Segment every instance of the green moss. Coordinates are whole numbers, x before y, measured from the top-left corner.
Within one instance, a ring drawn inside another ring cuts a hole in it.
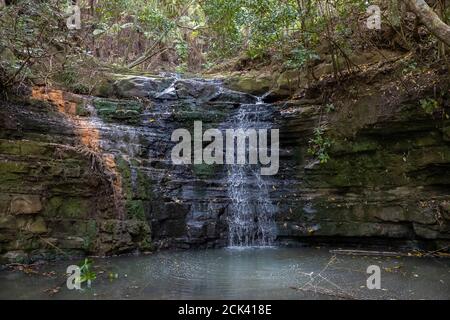
[[[0,161],[0,190],[4,192],[11,192],[15,190],[21,190],[22,186],[25,182],[25,176],[29,171],[30,169],[26,163],[16,162],[4,162]]]
[[[130,199],[132,198],[131,174],[131,169],[128,161],[127,161],[121,157],[117,157],[116,159],[116,163],[117,167],[122,179],[122,190],[125,197],[125,198]]]
[[[211,178],[215,176],[218,170],[218,166],[216,165],[210,165],[203,163],[201,164],[197,164],[193,165],[193,171],[196,176],[202,178]]]
[[[99,84],[95,86],[93,94],[96,96],[103,97],[113,97],[115,94],[114,85],[114,81],[110,79],[103,79]]]
[[[60,209],[60,213],[65,217],[72,218],[76,218],[78,219],[83,218],[87,218],[90,205],[89,202],[83,199],[75,198],[70,198],[68,199],[66,198],[63,203]]]
[[[358,153],[374,151],[380,147],[378,143],[374,141],[368,140],[352,141],[344,140],[340,140],[336,137],[333,141],[330,152],[333,153]]]
[[[49,199],[47,203],[45,204],[44,209],[43,215],[47,217],[57,217],[59,213],[61,207],[64,201],[64,198],[57,196]]]
[[[140,119],[140,115],[143,110],[143,105],[136,101],[128,100],[130,101],[122,100],[100,99],[95,99],[94,102],[94,106],[96,109],[99,116],[104,120],[110,122],[122,122],[130,124],[134,124],[139,123]]]
[[[21,162],[9,162],[0,161],[0,176],[2,176],[13,173],[28,173],[29,171],[29,167],[27,163]]]
[[[0,140],[0,154],[14,155],[29,156],[47,157],[52,156],[53,148],[48,145],[47,143],[43,143],[34,141],[24,140]]]
[[[96,221],[92,219],[84,220],[72,219],[63,219],[58,222],[58,227],[61,231],[63,233],[76,236],[83,237],[91,236],[95,237],[97,232]]]
[[[7,140],[0,140],[0,154],[15,155],[20,155],[20,143],[19,145],[15,139],[15,141]]]
[[[405,174],[405,169],[402,155],[393,154],[383,151],[379,151],[372,154],[352,154],[337,158],[333,158],[323,167],[335,173],[326,178],[328,183],[332,186],[338,187],[361,186],[399,185],[408,183],[408,179]]]
[[[152,194],[150,178],[145,175],[141,170],[137,169],[136,193],[135,197],[141,199],[148,200],[152,199],[153,194]]]
[[[139,167],[140,164],[135,161],[136,160],[131,160],[131,163],[122,157],[118,157],[116,160],[118,170],[121,175],[122,179],[122,188],[125,198],[130,200],[135,199],[148,200],[152,198],[151,186],[151,182],[149,178],[143,173]],[[132,181],[132,169],[134,172],[134,181]],[[132,164],[133,169],[131,167]]]
[[[50,198],[45,207],[43,214],[48,217],[61,217],[71,219],[83,219],[88,217],[89,210],[90,206],[90,202],[88,200],[81,198],[72,198],[56,196],[51,198]]]
[[[233,90],[244,92],[255,95],[261,95],[267,92],[271,89],[273,81],[272,77],[268,76],[264,77],[260,77],[254,76],[256,77],[242,76],[233,76],[235,77],[228,78],[225,82],[225,86]]]
[[[126,204],[126,209],[129,217],[131,217],[135,218],[139,220],[143,220],[144,221],[146,219],[145,214],[144,206],[142,200],[128,200]]]
[[[85,105],[81,103],[82,104],[77,104],[76,109],[76,115],[84,117],[89,116],[90,113],[89,112]]]
[[[173,116],[175,121],[179,122],[186,123],[185,128],[189,129],[193,129],[194,121],[203,121],[204,130],[208,129],[208,126],[214,127],[213,123],[222,122],[227,118],[230,113],[230,108],[219,104],[217,105],[198,105],[186,102],[182,102],[174,106]]]
[[[46,143],[41,143],[33,141],[30,141],[22,140],[16,142],[20,145],[20,149],[21,155],[26,156],[30,156],[30,155],[42,157],[45,156],[49,157],[53,156],[53,147],[51,147]]]
[[[91,219],[87,221],[86,226],[86,232],[84,237],[84,243],[83,247],[85,250],[92,251],[94,246],[95,246],[95,242],[97,235],[97,225],[96,221]]]

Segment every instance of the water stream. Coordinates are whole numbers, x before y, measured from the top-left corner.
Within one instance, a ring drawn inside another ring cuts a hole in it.
[[[247,161],[245,165],[238,164],[230,165],[227,178],[228,184],[228,194],[231,201],[228,220],[229,228],[229,247],[236,247],[271,246],[276,237],[276,229],[274,219],[276,208],[271,202],[268,187],[268,177],[262,177],[260,173],[260,166],[249,164],[248,155],[250,148],[247,140]],[[238,111],[231,120],[233,129],[240,129],[244,130],[253,129],[271,129],[271,123],[263,116],[269,114],[270,110],[268,105],[262,102],[263,97],[259,97],[255,104],[245,104],[241,105]]]

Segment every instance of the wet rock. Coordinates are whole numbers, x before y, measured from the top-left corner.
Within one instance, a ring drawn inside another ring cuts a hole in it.
[[[322,221],[317,224],[288,223],[283,223],[278,225],[279,232],[279,236],[293,237],[291,236],[301,237],[324,236],[332,237],[336,237],[340,236],[345,237],[376,237],[399,238],[409,238],[412,234],[412,230],[407,226],[397,224],[352,222],[330,222]]]
[[[141,114],[143,110],[143,105],[136,101],[117,100],[109,99],[94,99],[94,106],[96,109],[99,116],[106,121],[111,122],[121,122],[131,124],[135,124],[139,123]]]
[[[257,99],[253,96],[242,92],[234,91],[223,88],[221,84],[213,81],[203,81],[192,79],[184,79],[182,80],[178,80],[175,84],[175,90],[176,94],[179,99],[196,99],[203,102],[210,101],[218,101],[222,103],[230,102],[233,103],[255,103]]]
[[[0,260],[0,264],[2,259],[3,260],[6,262],[15,263],[27,263],[29,258],[28,253],[27,255],[24,251],[18,250],[20,251],[10,251],[4,254]]]
[[[178,80],[175,84],[175,88],[176,94],[179,99],[194,99],[209,100],[216,96],[219,92],[220,88],[216,83],[203,81],[192,79],[184,79]]]
[[[236,87],[223,88],[218,81],[194,79],[178,79],[173,88],[157,98],[173,82],[174,78],[160,79],[131,77],[119,80],[120,94],[127,99],[94,99],[93,103],[100,119],[84,117],[87,122],[71,122],[54,108],[44,105],[7,106],[0,108],[0,119],[12,118],[0,129],[0,251],[35,250],[47,246],[37,240],[42,236],[63,241],[73,236],[65,245],[78,253],[113,254],[151,247],[157,243],[164,247],[206,248],[227,245],[229,196],[227,192],[227,169],[223,166],[194,165],[190,166],[173,166],[169,157],[173,145],[169,136],[175,128],[190,128],[194,120],[202,120],[205,128],[227,127],[242,103],[254,103],[257,99],[252,95],[266,90],[268,82],[252,83],[251,78],[240,80]],[[277,80],[270,100],[282,100],[265,108],[258,116],[262,124],[273,123],[280,131],[280,172],[270,178],[269,199],[278,208],[276,216],[279,236],[299,240],[315,238],[378,239],[427,239],[443,242],[448,236],[448,198],[450,159],[446,120],[437,128],[436,120],[423,114],[416,103],[427,94],[415,97],[389,92],[396,102],[387,106],[380,91],[367,96],[361,92],[352,99],[331,95],[339,112],[324,112],[321,88],[289,101],[283,101],[304,84],[294,72],[288,72]],[[328,163],[320,163],[308,152],[309,142],[319,121],[328,123],[327,136],[332,140]],[[41,206],[34,204],[28,209],[18,202],[11,211],[13,196],[22,195],[37,195]],[[95,152],[83,154],[75,150],[86,137],[79,133],[93,133]],[[149,106],[133,101],[132,97],[149,97],[153,100]],[[421,204],[431,199],[438,199],[434,205]],[[96,155],[104,155],[97,168]],[[344,92],[351,90],[342,82]],[[105,165],[110,171],[101,170]]]
[[[171,83],[173,79],[166,79],[143,77],[135,76],[132,76],[117,80],[113,85],[116,89],[116,93],[119,97],[126,98],[133,98],[138,97],[147,98],[152,97],[156,95],[166,89]]]
[[[59,247],[63,249],[83,249],[85,246],[85,241],[83,238],[79,237],[70,236],[63,239],[59,239],[58,244],[59,242]]]
[[[447,230],[443,230],[442,226],[436,225],[432,226],[428,225],[424,225],[416,223],[413,224],[414,230],[414,231],[417,235],[418,236],[425,239],[435,240],[436,239],[450,239],[450,228],[447,228]]]
[[[215,101],[228,102],[243,104],[251,104],[256,103],[257,99],[257,98],[249,94],[247,94],[240,92],[228,90],[227,90],[220,92],[217,96],[213,97],[212,97],[211,101]]]

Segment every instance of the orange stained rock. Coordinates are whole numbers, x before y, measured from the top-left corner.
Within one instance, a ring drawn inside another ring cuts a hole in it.
[[[65,93],[61,90],[52,89],[48,89],[45,87],[33,87],[32,92],[32,98],[37,100],[46,101],[51,103],[57,107],[59,112],[70,115],[76,115],[77,103],[69,100],[65,97]]]
[[[76,135],[79,137],[81,144],[96,152],[100,152],[100,132],[87,118],[77,117],[77,107],[78,103],[83,103],[87,100],[82,97],[67,93],[61,90],[51,89],[44,87],[33,87],[31,97],[34,99],[48,102],[56,106],[59,112],[65,115],[67,120],[74,125]],[[102,154],[102,160],[105,167],[105,171],[108,172],[111,177],[111,181],[113,192],[114,201],[119,215],[122,220],[124,217],[124,202],[122,184],[122,178],[120,173],[117,169],[114,155],[110,154]]]
[[[49,89],[45,87],[32,87],[32,98],[38,100],[48,102],[56,106],[59,112],[67,116],[67,119],[75,126],[75,131],[83,145],[95,151],[99,151],[99,141],[100,135],[98,129],[93,126],[90,122],[82,118],[76,117],[78,102],[73,100],[83,101],[83,98],[74,96],[74,95],[63,92],[65,91],[54,89]]]

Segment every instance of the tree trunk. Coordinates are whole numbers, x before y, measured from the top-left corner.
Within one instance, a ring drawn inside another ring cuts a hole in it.
[[[450,46],[450,27],[442,21],[439,17],[428,5],[424,0],[402,0],[407,4],[409,8],[420,20],[428,30],[440,40],[448,46]]]

